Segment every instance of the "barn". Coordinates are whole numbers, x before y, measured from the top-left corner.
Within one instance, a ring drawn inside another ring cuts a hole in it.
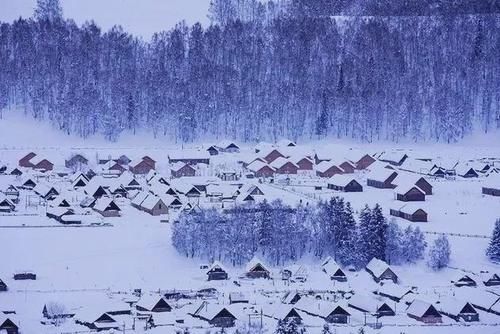
[[[330,189],[345,192],[363,192],[363,187],[353,176],[343,175],[338,174],[331,177],[328,181],[328,189]]]

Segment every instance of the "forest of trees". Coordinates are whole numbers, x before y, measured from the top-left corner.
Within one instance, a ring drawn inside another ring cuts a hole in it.
[[[169,140],[187,142],[208,138],[227,138],[244,141],[273,140],[284,137],[296,140],[328,137],[348,137],[364,141],[401,140],[454,142],[476,129],[485,132],[500,128],[500,11],[498,1],[393,0],[375,1],[278,0],[261,3],[256,0],[213,0],[208,14],[212,22],[209,26],[178,24],[171,30],[157,33],[148,41],[132,36],[118,26],[105,33],[92,21],[79,27],[72,20],[64,19],[57,0],[38,0],[39,5],[33,17],[0,24],[0,109],[7,107],[19,109],[37,119],[51,122],[59,130],[84,137],[99,134],[116,141],[122,132],[144,129]]]
[[[214,209],[200,209],[181,215],[178,221],[173,224],[172,243],[179,253],[188,257],[198,257],[212,261],[217,260],[236,265],[245,264],[256,255],[261,256],[274,265],[281,265],[298,260],[306,254],[319,259],[331,256],[341,265],[362,268],[374,257],[384,260],[391,264],[413,263],[423,258],[427,244],[421,229],[409,227],[403,230],[394,222],[387,222],[380,206],[363,208],[356,219],[350,204],[341,198],[334,197],[328,201],[312,206],[292,208],[279,201],[269,203],[265,201],[254,206],[240,206],[221,212]]]

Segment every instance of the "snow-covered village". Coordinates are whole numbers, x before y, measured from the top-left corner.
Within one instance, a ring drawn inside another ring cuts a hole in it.
[[[0,0],[0,287],[0,334],[140,333],[145,334],[430,334],[500,333],[500,5],[495,1],[409,1],[203,0],[107,0],[106,5],[97,0]]]

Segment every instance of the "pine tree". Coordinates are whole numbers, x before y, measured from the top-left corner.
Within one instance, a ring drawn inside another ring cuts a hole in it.
[[[496,220],[493,232],[490,241],[489,245],[486,251],[486,255],[493,261],[496,262],[500,261],[500,218]]]
[[[37,0],[37,5],[34,12],[35,19],[40,20],[47,20],[51,21],[62,20],[63,15],[62,8],[60,4],[59,0]]]
[[[432,269],[437,270],[441,269],[447,266],[449,262],[450,258],[451,251],[448,238],[444,235],[437,238],[429,251],[429,255],[428,264]]]

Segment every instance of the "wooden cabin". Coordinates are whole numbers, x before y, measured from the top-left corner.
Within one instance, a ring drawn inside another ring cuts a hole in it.
[[[285,158],[281,157],[280,157],[271,162],[270,164],[271,168],[273,168],[276,174],[297,174],[299,167],[294,163]]]
[[[274,169],[264,162],[257,160],[255,160],[255,161],[249,164],[246,168],[251,172],[257,177],[261,177],[264,178],[272,177],[274,174]]]
[[[188,177],[192,177],[196,175],[196,170],[192,165],[180,162],[180,163],[173,164],[170,170],[171,170],[171,175],[173,178]]]
[[[408,308],[406,312],[409,317],[421,322],[429,324],[440,323],[442,322],[442,316],[438,311],[433,305],[423,301],[419,300],[414,300]]]
[[[235,315],[229,310],[229,307],[224,306],[215,304],[211,304],[204,300],[201,304],[191,315],[196,318],[206,321],[211,325],[217,327],[221,327],[225,328],[234,327],[235,323],[237,319]]]
[[[207,272],[207,277],[208,281],[217,280],[227,280],[228,278],[228,274],[226,270],[220,262],[216,261],[210,266],[210,267]]]
[[[390,280],[394,283],[398,283],[398,277],[389,265],[385,262],[377,258],[373,258],[366,266],[366,271],[371,274],[374,280],[378,283],[382,281]]]
[[[376,315],[376,317],[389,316],[394,316],[395,312],[393,308],[388,304],[384,301],[378,300],[370,296],[364,296],[357,294],[353,295],[348,301],[348,306],[361,312]]]
[[[420,207],[413,205],[406,204],[398,208],[390,209],[390,215],[404,219],[413,222],[428,222],[428,215],[426,211]]]
[[[74,154],[67,160],[65,160],[65,167],[70,169],[74,171],[80,171],[87,168],[88,164],[88,159],[83,156],[84,155],[78,154]]]
[[[328,181],[328,189],[345,192],[363,192],[363,187],[357,180],[351,176],[345,175],[339,175],[339,174],[331,177]]]
[[[171,312],[172,308],[169,304],[165,297],[157,295],[143,295],[136,305],[137,312],[152,312],[156,313]]]
[[[393,182],[399,173],[392,169],[386,168],[377,168],[379,169],[372,170],[367,177],[367,185],[372,187],[384,189],[393,189],[397,187]]]
[[[345,282],[347,281],[347,277],[345,273],[335,261],[330,257],[326,257],[328,258],[323,261],[321,268],[322,266],[322,271],[327,274],[330,279],[336,281],[341,282]]]
[[[117,204],[113,201],[113,199],[106,197],[102,197],[98,199],[97,200],[92,209],[100,214],[105,217],[119,217],[121,212],[121,210]]]
[[[391,152],[386,152],[382,153],[378,160],[388,163],[395,166],[400,166],[405,162],[408,157],[408,155],[404,153],[395,151]]]
[[[220,152],[229,153],[236,153],[240,152],[240,148],[239,147],[236,143],[229,141],[222,141],[213,146]]]
[[[262,152],[260,155],[266,162],[270,164],[271,163],[277,159],[280,158],[288,158],[278,150],[274,148],[272,148],[266,152]]]
[[[479,321],[479,315],[477,311],[471,303],[459,300],[455,298],[451,297],[441,297],[435,304],[436,309],[442,314],[447,316],[456,321],[475,322]]]
[[[396,189],[395,188],[396,199],[400,201],[409,202],[421,201],[425,201],[425,192],[417,186],[412,184],[408,184],[410,185],[398,185]]]
[[[149,156],[145,156],[138,160],[131,161],[128,166],[130,171],[134,174],[137,175],[147,175],[151,170],[155,170],[156,166],[156,161],[149,157]]]
[[[497,175],[489,175],[483,183],[482,188],[482,194],[486,195],[495,196],[500,196],[500,175],[496,174]]]
[[[466,274],[461,276],[457,279],[457,280],[453,282],[455,286],[460,287],[466,286],[470,287],[474,287],[478,285],[477,284],[475,280],[470,277],[471,276]]]
[[[183,150],[173,151],[168,154],[168,158],[169,164],[174,164],[180,162],[191,165],[202,164],[210,164],[210,154],[205,150],[185,149]]]
[[[0,311],[0,333],[11,334],[19,334],[19,328],[14,321],[9,315],[4,314]]]
[[[268,270],[266,266],[259,260],[255,258],[251,261],[250,261],[247,267],[245,275],[246,277],[255,279],[256,278],[266,278],[266,279],[270,278],[270,270]]]
[[[335,165],[335,163],[328,161],[321,161],[316,167],[316,175],[319,177],[330,178],[335,175],[339,174],[343,174],[344,172],[339,166]]]

